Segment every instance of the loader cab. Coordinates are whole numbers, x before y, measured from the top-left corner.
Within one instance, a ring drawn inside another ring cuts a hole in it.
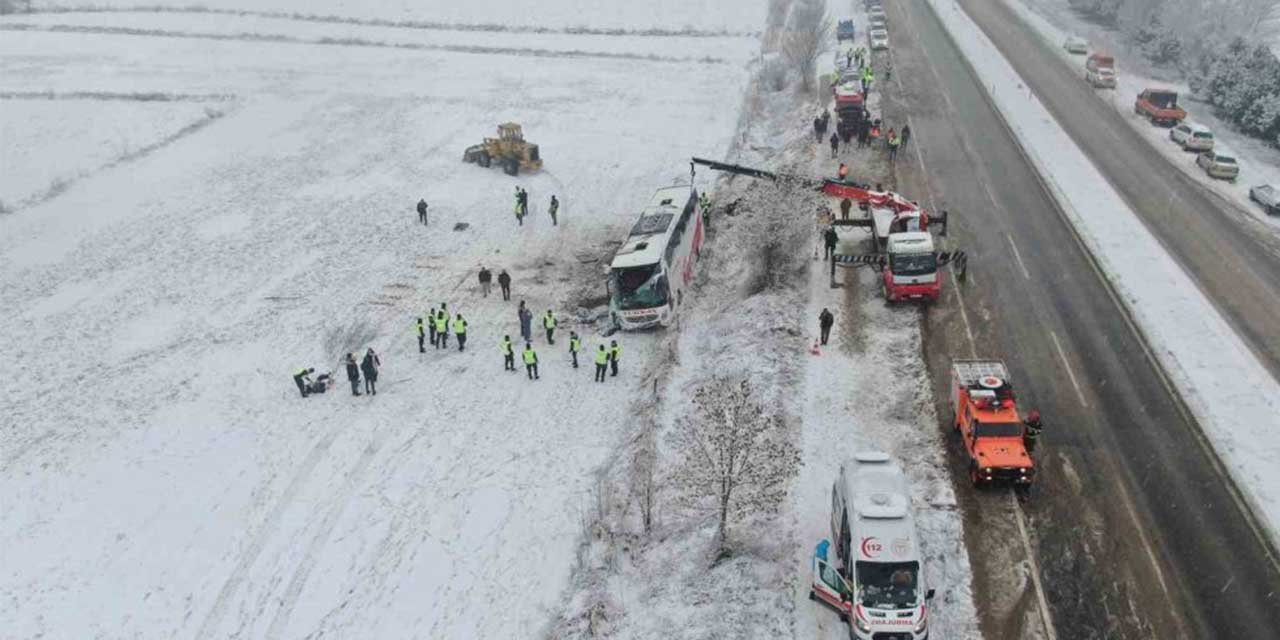
[[[814,593],[825,602],[836,593],[843,601],[842,617],[847,618],[851,638],[864,639],[887,637],[920,640],[927,637],[927,603],[934,593],[927,589],[906,478],[900,467],[883,452],[861,452],[842,465],[832,491],[832,551],[824,561],[815,556]]]

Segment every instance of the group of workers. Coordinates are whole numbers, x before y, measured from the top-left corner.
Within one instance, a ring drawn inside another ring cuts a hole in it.
[[[372,348],[368,348],[361,361],[357,362],[353,353],[349,352],[342,360],[354,396],[361,396],[360,383],[364,381],[364,394],[377,395],[376,384],[382,364],[379,356]],[[333,382],[332,374],[328,373],[319,374],[313,379],[316,369],[304,367],[297,370],[293,376],[294,381],[302,397],[305,398],[311,395],[325,393]]]
[[[515,203],[514,212],[519,225],[523,226],[523,219],[529,215],[528,203],[529,197],[528,191],[519,186],[515,186]],[[558,226],[558,212],[560,203],[556,195],[552,194],[548,207],[548,212],[552,220],[553,226]]]

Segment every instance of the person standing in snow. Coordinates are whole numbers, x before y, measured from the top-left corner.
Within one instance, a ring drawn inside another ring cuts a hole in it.
[[[414,328],[415,333],[417,337],[419,349],[419,353],[425,353],[424,343],[426,334],[426,327],[423,318],[419,317],[416,321]]]
[[[348,353],[345,359],[346,371],[348,379],[351,384],[353,396],[360,396],[359,386],[360,378],[360,369],[352,353]]]
[[[518,318],[522,337],[525,342],[531,342],[531,329],[532,313],[525,307],[525,303],[522,299],[519,304],[518,311]]]
[[[819,315],[820,329],[820,339],[821,345],[827,345],[830,332],[834,322],[834,315],[825,307]]]
[[[542,320],[546,334],[548,344],[554,345],[554,333],[557,323],[557,321],[551,309],[548,309]]]
[[[900,139],[900,146],[904,148],[907,144],[910,138],[911,134],[910,124],[906,124],[903,128],[901,132]]]
[[[515,189],[515,198],[514,213],[518,222],[522,227],[523,222],[522,205],[522,190],[518,185]]]
[[[813,123],[813,128],[817,142],[820,144],[823,138],[822,121],[820,116],[815,116]]]
[[[836,158],[838,154],[839,149],[840,139],[838,133],[833,131],[829,140],[830,145],[831,149],[831,158]]]
[[[834,257],[838,241],[838,236],[833,226],[828,226],[823,234],[824,238],[824,261],[835,258]]]
[[[487,297],[489,293],[492,279],[492,273],[482,265],[479,272],[478,277],[482,292],[483,297]]]
[[[520,189],[520,201],[521,213],[523,217],[527,217],[529,214],[528,204],[529,200],[529,193],[523,188]]]
[[[428,206],[424,199],[421,199],[417,205],[417,209],[419,220],[423,225],[427,225],[428,219],[427,212]]]
[[[306,398],[309,394],[309,388],[311,383],[309,375],[314,372],[314,368],[301,368],[295,372],[293,378],[303,398]]]
[[[435,318],[436,314],[436,310],[433,306],[427,313],[425,317],[425,322],[428,332],[430,345],[431,343],[434,348],[436,346],[437,342]]]
[[[500,351],[504,358],[504,370],[509,371],[515,371],[514,362],[514,352],[512,342],[509,335],[505,335],[500,343]]]
[[[852,203],[851,199],[847,198],[843,198],[840,204],[841,216],[841,220],[848,220],[850,211],[852,207]]]
[[[569,349],[572,360],[572,365],[574,369],[578,369],[578,354],[581,348],[581,343],[579,338],[575,331],[571,331],[569,342]]]
[[[1032,409],[1028,414],[1024,421],[1025,426],[1024,435],[1024,443],[1028,452],[1033,452],[1043,429],[1040,413],[1037,409]]]
[[[380,366],[380,360],[372,348],[369,348],[366,353],[361,363],[361,371],[364,373],[366,394],[376,395],[376,382]]]
[[[458,313],[452,324],[452,330],[458,342],[458,350],[461,352],[465,350],[467,323],[463,317],[462,314]]]
[[[437,343],[437,349],[442,348],[447,349],[448,329],[448,316],[442,305],[442,308],[436,312],[435,324]]]
[[[498,282],[505,302],[510,300],[510,291],[511,279],[508,273],[503,269],[498,276]]]
[[[559,206],[559,202],[556,196],[553,194],[551,198],[548,211],[552,220],[554,226],[558,226],[558,222],[557,215]]]
[[[522,358],[526,368],[528,379],[535,380],[539,378],[538,373],[538,360],[536,352],[532,348],[531,343],[526,343],[526,346],[522,354]]]
[[[609,352],[604,344],[600,344],[597,352],[595,355],[595,365],[596,363],[595,378],[595,382],[604,382],[609,360]]]
[[[611,377],[616,377],[618,373],[618,363],[620,359],[622,349],[616,340],[612,340],[609,352],[609,360],[611,371]]]

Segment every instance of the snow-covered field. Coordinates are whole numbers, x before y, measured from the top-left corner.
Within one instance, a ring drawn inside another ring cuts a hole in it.
[[[226,107],[219,102],[204,100],[167,101],[109,97],[105,99],[73,98],[59,99],[39,97],[0,98],[0,201],[5,209],[13,210],[58,193],[72,182],[118,162],[141,154],[221,115]]]
[[[1280,233],[1280,218],[1267,215],[1260,206],[1248,199],[1249,187],[1263,184],[1280,185],[1280,151],[1260,140],[1233,131],[1229,125],[1214,116],[1211,105],[1196,100],[1186,83],[1156,79],[1136,53],[1116,55],[1117,87],[1113,90],[1099,89],[1121,116],[1148,139],[1154,148],[1168,158],[1191,179],[1216,191],[1268,226],[1276,233]],[[1168,138],[1169,129],[1154,126],[1132,111],[1138,93],[1147,88],[1169,88],[1179,92],[1181,106],[1188,112],[1190,121],[1205,125],[1214,132],[1216,149],[1236,157],[1240,165],[1240,175],[1234,183],[1211,178],[1196,165],[1196,154],[1184,151]],[[1023,19],[1040,33],[1069,65],[1077,69],[1083,81],[1085,56],[1067,53],[1061,45],[1069,35],[1080,35],[1090,41],[1090,51],[1125,52],[1125,48],[1117,42],[1118,35],[1082,19],[1068,8],[1065,0],[1001,0],[1007,2]]]
[[[347,0],[205,0],[189,2],[178,0],[36,0],[32,5],[38,10],[61,10],[85,7],[128,10],[139,7],[179,10],[249,12],[278,12],[303,15],[476,26],[544,30],[584,29],[630,32],[652,30],[747,34],[759,32],[764,27],[766,2],[759,0],[727,4],[718,0],[653,0],[646,2],[629,2],[589,0],[554,0],[520,6],[508,0],[365,0],[358,2]]]
[[[6,421],[0,453],[0,635],[7,637],[530,637],[546,625],[567,581],[592,471],[610,451],[655,336],[625,334],[622,375],[601,386],[566,362],[567,321],[552,348],[536,337],[543,379],[502,372],[496,341],[516,332],[514,304],[480,296],[474,277],[480,263],[512,273],[515,298],[568,319],[582,302],[604,293],[599,263],[653,190],[686,175],[689,155],[723,155],[735,130],[748,61],[759,51],[754,36],[714,42],[716,62],[685,40],[650,35],[654,51],[680,60],[497,53],[90,33],[7,31],[0,40],[0,93],[234,95],[228,114],[152,152],[82,178],[56,197],[0,219],[0,346],[20,376],[1,393]],[[545,25],[661,26],[737,32],[762,26],[764,0],[745,4],[560,2],[508,17],[492,2],[417,4],[306,3],[305,11]],[[82,156],[120,139],[130,148],[181,123],[172,111],[135,108],[119,137],[96,122],[123,117],[116,102],[47,100],[38,118],[20,117],[16,135],[31,147],[49,130],[84,131]],[[384,354],[379,395],[352,399],[341,383],[326,396],[300,400],[289,376],[299,365],[336,370],[339,353],[371,346]],[[460,162],[461,152],[505,120],[519,120],[546,160],[545,172],[515,179]],[[470,321],[468,350],[417,354],[410,326],[413,318],[443,300]],[[510,209],[515,184],[530,189],[534,217],[518,228]],[[34,194],[49,178],[34,168],[4,188]],[[175,29],[214,30],[223,17],[190,12]],[[561,32],[536,46],[561,52],[591,48]],[[417,226],[413,205],[420,196],[431,202],[431,226]],[[559,228],[543,212],[552,192],[563,200]],[[591,327],[581,327],[588,350],[600,339]],[[77,157],[63,169],[92,165]]]
[[[1273,538],[1280,529],[1280,386],[1188,277],[1160,245],[1038,100],[1029,100],[1018,75],[981,30],[959,7],[947,0],[929,0],[987,87],[991,87],[994,101],[1116,289],[1165,368],[1260,519],[1270,524]]]

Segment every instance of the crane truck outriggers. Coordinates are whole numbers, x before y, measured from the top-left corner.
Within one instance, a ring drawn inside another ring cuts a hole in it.
[[[836,254],[832,260],[831,275],[834,283],[835,266],[851,267],[869,266],[880,271],[882,292],[888,302],[907,300],[934,301],[941,296],[943,282],[942,267],[952,263],[962,280],[967,268],[967,255],[962,251],[938,251],[930,232],[940,227],[942,236],[946,234],[948,216],[945,211],[929,212],[913,202],[894,192],[873,190],[867,185],[833,179],[816,179],[772,172],[694,157],[691,161],[720,171],[777,181],[788,181],[819,190],[830,196],[849,199],[858,203],[862,215],[852,219],[832,221],[832,225],[867,228],[871,233],[874,252],[866,255]]]

